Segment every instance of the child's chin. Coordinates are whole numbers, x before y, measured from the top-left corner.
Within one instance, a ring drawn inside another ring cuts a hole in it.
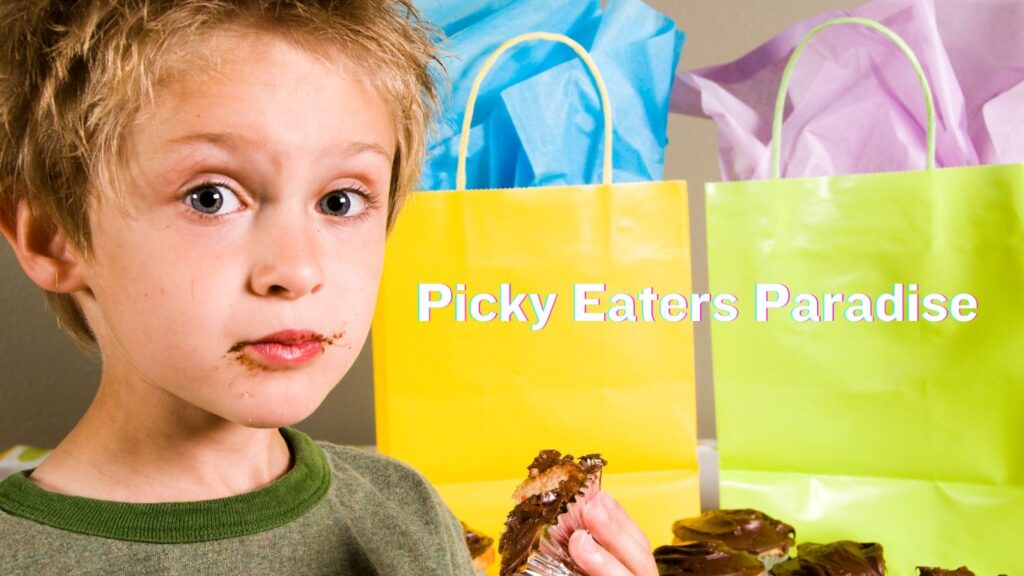
[[[308,418],[318,406],[291,405],[285,406],[280,406],[264,407],[253,406],[247,411],[226,415],[227,419],[247,427],[264,429],[286,427],[293,426]]]

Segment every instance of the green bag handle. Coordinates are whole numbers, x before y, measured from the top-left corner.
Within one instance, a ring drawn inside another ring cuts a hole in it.
[[[485,62],[476,76],[472,86],[464,116],[460,140],[456,184],[456,190],[461,191],[466,190],[466,160],[470,130],[475,104],[480,86],[486,76],[503,53],[514,46],[525,41],[538,40],[554,41],[567,45],[577,53],[586,65],[597,86],[602,106],[604,118],[604,151],[602,184],[612,184],[612,120],[610,104],[604,81],[595,64],[585,49],[573,39],[561,34],[541,32],[532,32],[513,37],[500,45]]]
[[[890,29],[878,22],[865,18],[846,17],[829,20],[819,25],[806,34],[792,54],[783,72],[776,101],[772,131],[771,155],[772,159],[771,179],[779,179],[781,175],[781,142],[783,111],[791,74],[795,63],[810,40],[824,29],[838,25],[853,24],[866,26],[879,32],[889,39],[899,47],[912,64],[926,99],[927,127],[927,169],[935,169],[935,134],[936,122],[933,95],[923,70],[916,56],[903,39]]]

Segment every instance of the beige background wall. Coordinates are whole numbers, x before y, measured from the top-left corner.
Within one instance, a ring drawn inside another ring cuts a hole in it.
[[[86,360],[57,327],[36,287],[25,277],[5,242],[0,249],[0,451],[15,443],[52,447],[68,432],[88,406],[99,378],[99,366]],[[647,0],[650,5],[673,18],[687,36],[680,63],[681,70],[730,61],[748,52],[790,24],[822,12],[857,7],[861,0]],[[666,155],[666,179],[687,179],[690,185],[695,255],[695,290],[707,291],[703,238],[703,184],[718,179],[717,147],[714,126],[710,122],[671,115],[669,127],[669,145]],[[318,438],[341,443],[370,444],[374,441],[373,420],[371,352],[367,346],[352,370],[315,413],[298,427]],[[709,360],[708,324],[699,324],[697,330],[699,428],[701,437],[714,437],[713,402]]]

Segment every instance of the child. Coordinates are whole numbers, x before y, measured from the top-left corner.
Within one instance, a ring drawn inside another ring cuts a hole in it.
[[[408,0],[47,0],[4,0],[0,15],[0,227],[27,275],[42,288],[61,325],[83,349],[102,358],[102,377],[95,399],[79,423],[39,467],[0,482],[0,573],[358,574],[471,574],[470,562],[459,524],[422,476],[394,460],[311,439],[290,426],[308,417],[351,366],[369,330],[381,271],[385,236],[404,197],[418,180],[426,130],[436,99],[429,66],[436,59],[430,32]],[[615,502],[605,496],[583,510],[586,526],[570,541],[573,556],[588,574],[656,574],[647,540]]]

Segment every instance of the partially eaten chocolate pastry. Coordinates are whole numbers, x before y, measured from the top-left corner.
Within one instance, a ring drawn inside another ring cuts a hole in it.
[[[467,547],[471,557],[474,570],[479,574],[483,575],[488,566],[494,562],[495,556],[495,551],[493,545],[493,539],[487,536],[475,531],[466,525],[465,522],[461,522]]]
[[[674,523],[672,529],[674,535],[673,544],[712,541],[722,542],[732,549],[756,555],[767,569],[787,559],[795,540],[795,528],[754,509],[728,509],[707,511],[696,517],[679,520]]]
[[[838,541],[828,544],[802,543],[797,548],[797,557],[776,566],[772,572],[774,576],[885,576],[885,565],[882,545],[875,543],[859,543],[851,541]]]
[[[655,549],[654,556],[660,576],[762,576],[767,574],[762,562],[755,556],[749,553],[735,550],[720,542],[708,540],[679,545],[662,546]]]
[[[501,576],[520,574],[530,576],[579,576],[582,570],[572,561],[568,551],[569,538],[575,530],[584,528],[581,516],[582,506],[600,492],[601,469],[607,464],[597,453],[583,456],[577,460],[571,455],[562,456],[557,450],[542,450],[528,468],[529,476],[517,488],[513,497],[517,503],[506,519],[504,531],[501,536],[498,550],[501,556]]]

